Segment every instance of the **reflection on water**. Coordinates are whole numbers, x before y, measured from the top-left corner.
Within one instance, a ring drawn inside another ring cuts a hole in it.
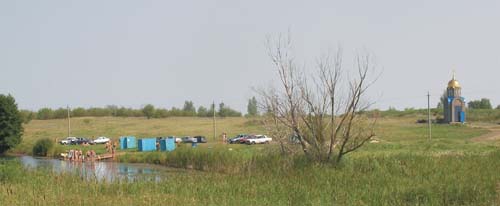
[[[88,180],[109,181],[119,180],[132,181],[142,180],[155,181],[159,181],[165,178],[167,170],[153,165],[138,164],[120,163],[107,161],[85,162],[76,162],[54,159],[36,158],[29,156],[23,156],[19,158],[21,162],[25,167],[35,169],[47,169],[59,173],[65,173],[72,172],[78,174]]]

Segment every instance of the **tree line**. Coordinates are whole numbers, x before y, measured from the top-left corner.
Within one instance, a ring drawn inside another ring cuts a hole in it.
[[[154,118],[181,117],[210,117],[214,116],[221,117],[241,117],[242,113],[230,107],[222,102],[217,106],[212,103],[209,107],[199,106],[197,109],[192,101],[185,101],[182,108],[172,107],[171,109],[157,108],[151,104],[148,104],[141,108],[137,109],[115,106],[117,105],[109,105],[105,107],[95,107],[87,108],[79,107],[70,109],[70,117],[103,117],[107,116],[120,117],[145,117],[149,119]],[[56,109],[46,108],[42,108],[37,111],[24,110],[20,110],[20,115],[25,123],[29,122],[33,119],[42,120],[67,118],[68,114],[68,108],[60,108]],[[249,99],[247,110],[247,116],[256,116],[259,114],[257,110],[257,102],[254,96],[253,98]]]
[[[482,98],[478,100],[473,100],[468,102],[467,105],[469,109],[493,109],[490,99],[486,98]],[[440,100],[437,105],[438,110],[439,109],[443,109],[443,107],[446,103],[448,98],[447,95],[447,91],[445,90],[442,95],[441,94]],[[500,109],[500,105],[499,105],[494,109]]]

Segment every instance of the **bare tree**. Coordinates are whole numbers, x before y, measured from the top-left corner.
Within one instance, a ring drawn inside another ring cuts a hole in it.
[[[267,112],[267,127],[272,135],[279,135],[279,141],[283,152],[287,151],[284,140],[292,136],[296,137],[303,152],[312,159],[323,162],[330,161],[339,162],[343,156],[361,147],[375,135],[374,130],[376,119],[370,118],[363,114],[371,104],[363,101],[366,91],[376,81],[369,79],[375,70],[372,56],[367,52],[356,54],[355,59],[354,72],[348,73],[343,70],[342,51],[340,47],[333,55],[328,54],[318,59],[316,66],[318,71],[309,77],[297,67],[291,52],[292,48],[290,37],[280,36],[276,39],[268,38],[267,43],[269,56],[277,72],[280,87],[259,90],[263,110]]]

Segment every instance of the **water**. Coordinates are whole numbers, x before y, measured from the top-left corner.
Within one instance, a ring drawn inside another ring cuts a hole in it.
[[[23,156],[18,158],[23,166],[30,169],[46,169],[58,173],[72,173],[77,174],[81,177],[88,180],[109,181],[113,181],[117,180],[124,181],[159,181],[167,178],[168,173],[175,172],[180,172],[177,170],[161,166],[145,164],[119,163],[108,161],[82,162],[75,162],[55,159],[39,158],[28,156]]]

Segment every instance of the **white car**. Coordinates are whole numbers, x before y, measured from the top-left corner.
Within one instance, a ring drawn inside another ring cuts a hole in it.
[[[265,135],[251,135],[253,136],[249,136],[244,140],[246,144],[266,144],[271,142],[272,140],[272,138],[268,137]]]
[[[110,139],[106,137],[99,137],[93,140],[94,145],[95,144],[104,144],[110,141]]]
[[[58,142],[61,144],[66,145],[72,144],[71,143],[76,141],[78,139],[75,137],[68,137]]]

